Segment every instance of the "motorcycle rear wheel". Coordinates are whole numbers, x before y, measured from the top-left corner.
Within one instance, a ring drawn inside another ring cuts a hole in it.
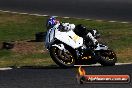
[[[101,57],[99,60],[99,63],[104,66],[114,66],[117,61],[117,58],[115,52],[111,50],[107,50],[109,51],[105,51],[100,53]]]
[[[73,56],[69,50],[66,51],[68,52],[64,52],[64,51],[59,49],[58,47],[54,46],[52,47],[51,47],[50,51],[50,55],[54,62],[58,65],[63,68],[73,67],[75,64],[75,60]]]

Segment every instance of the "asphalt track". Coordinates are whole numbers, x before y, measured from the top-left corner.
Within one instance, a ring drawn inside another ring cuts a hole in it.
[[[6,10],[22,12],[35,13],[51,15],[64,16],[73,17],[86,18],[95,19],[99,19],[103,20],[103,19],[107,20],[128,21],[132,21],[132,0],[0,0],[0,9],[2,10]]]
[[[0,71],[0,88],[132,88],[132,82],[128,83],[116,84],[96,84],[78,84],[76,81],[76,76],[78,68],[64,69],[63,69],[56,67],[50,67],[50,66],[48,67],[29,67],[25,67],[17,69],[8,70],[2,71]],[[89,67],[85,67],[84,69],[85,69],[87,74],[93,74],[97,75],[106,74],[120,75],[118,74],[130,75],[131,77],[132,73],[132,64],[128,65],[121,65],[110,67],[93,66]],[[132,80],[132,77],[131,78]]]
[[[74,17],[84,18],[97,19],[115,20],[128,21],[132,21],[132,0],[0,0],[0,9],[5,10],[15,11],[22,12],[35,13],[51,15],[65,16]],[[63,69],[56,67],[48,66],[50,67],[25,67],[17,69],[15,68],[11,70],[0,71],[0,88],[132,88],[132,82],[131,82],[127,84],[85,84],[81,85],[77,83],[75,78],[77,72],[77,68],[67,69]],[[132,75],[132,64],[130,65],[124,65],[109,67],[103,67],[97,66],[89,67],[85,67],[87,74],[127,74]]]

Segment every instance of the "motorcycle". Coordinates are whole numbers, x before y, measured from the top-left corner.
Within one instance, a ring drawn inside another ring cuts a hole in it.
[[[57,25],[56,25],[52,28],[47,31],[47,33],[45,41],[45,45],[49,52],[51,57],[55,63],[61,67],[73,67],[75,65],[81,65],[96,64],[97,62],[104,66],[112,66],[116,64],[117,58],[115,52],[113,50],[109,49],[109,47],[103,44],[99,43],[96,47],[96,48],[91,45],[90,41],[88,42],[83,38],[79,36],[72,30],[67,31],[59,30],[58,28],[59,24]]]

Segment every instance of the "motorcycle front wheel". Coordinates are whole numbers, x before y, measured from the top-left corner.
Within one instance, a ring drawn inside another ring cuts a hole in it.
[[[54,46],[52,47],[51,47],[50,51],[50,55],[54,62],[61,67],[65,68],[72,67],[74,66],[75,62],[75,60],[72,54],[70,53],[72,52],[67,49],[65,53],[64,51],[59,49],[58,47]]]
[[[99,63],[104,66],[111,66],[115,65],[116,61],[117,63],[117,58],[115,52],[111,50],[105,50],[107,51],[100,52],[100,56]]]

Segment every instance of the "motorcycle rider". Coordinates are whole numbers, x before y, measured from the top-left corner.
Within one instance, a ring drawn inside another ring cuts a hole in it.
[[[53,16],[51,17],[47,20],[46,25],[47,29],[53,28],[54,26],[59,25],[57,26],[60,31],[67,31],[72,30],[76,27],[75,26],[74,24],[65,23],[61,23]]]
[[[47,20],[46,24],[47,30],[53,27],[57,24],[61,24],[60,23],[55,17],[56,16],[53,16],[48,19]]]
[[[98,43],[97,37],[98,39],[100,36],[100,35],[97,30],[93,29],[88,29],[81,24],[79,24],[75,27],[74,31],[78,36],[82,37],[87,41],[91,41],[92,45],[95,47],[97,47]]]
[[[47,24],[46,25],[47,29],[53,28],[55,25],[59,25],[57,26],[60,31],[67,31],[72,30],[79,36],[84,38],[85,40],[90,41],[91,41],[93,46],[96,47],[97,47],[98,43],[97,39],[95,39],[101,35],[96,31],[98,30],[87,30],[86,27],[85,27],[81,24],[75,26],[74,24],[66,23],[61,23],[57,20],[56,19],[56,18],[52,16],[53,17],[51,17],[47,20]]]

